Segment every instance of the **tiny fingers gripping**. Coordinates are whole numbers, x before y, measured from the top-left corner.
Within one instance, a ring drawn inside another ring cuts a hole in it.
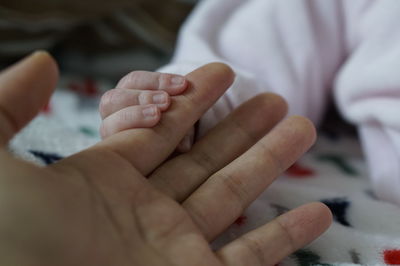
[[[93,148],[98,152],[103,149],[116,153],[136,167],[142,174],[147,175],[171,154],[187,132],[206,111],[210,108],[232,83],[234,78],[234,72],[227,66],[220,63],[212,63],[199,68],[189,74],[185,78],[190,85],[184,95],[174,96],[173,102],[168,111],[163,114],[162,123],[157,124],[152,130],[140,130],[136,131],[132,130],[121,132],[115,136],[111,136],[104,141],[99,143]],[[152,141],[144,143],[144,139],[151,139]],[[136,149],[131,149],[133,144]]]
[[[102,119],[104,119],[116,112],[123,109],[131,106],[144,105],[154,104],[162,111],[167,110],[171,102],[170,97],[167,92],[163,91],[136,90],[122,89],[113,89],[106,92],[102,97],[100,103],[99,109]]]
[[[103,122],[100,129],[100,133],[103,138],[107,137],[113,134],[126,129],[154,127],[161,118],[160,112],[165,111],[169,108],[171,101],[170,96],[181,94],[188,87],[188,83],[185,77],[179,75],[142,71],[133,71],[120,80],[116,88],[108,91],[101,98],[99,109]],[[155,106],[158,110],[153,109]]]
[[[159,109],[156,105],[139,105],[127,107],[112,114],[105,118],[100,128],[100,133],[102,138],[106,138],[118,132],[129,129],[140,128],[146,128],[155,126],[161,118],[161,113]]]
[[[179,95],[188,87],[188,83],[185,77],[180,75],[163,73],[142,71],[134,71],[124,76],[117,85],[117,88],[129,89],[140,90],[161,90],[166,91],[170,95]]]

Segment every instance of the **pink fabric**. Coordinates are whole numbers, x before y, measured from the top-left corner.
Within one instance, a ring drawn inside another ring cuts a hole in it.
[[[350,0],[295,0],[291,1],[273,0],[202,0],[182,29],[175,55],[170,64],[164,67],[161,71],[184,74],[203,64],[214,61],[221,61],[227,63],[235,70],[237,77],[232,87],[202,119],[201,134],[206,131],[242,102],[259,93],[268,91],[278,93],[286,99],[290,106],[289,115],[296,114],[306,116],[318,124],[323,116],[329,97],[333,97],[344,117],[360,128],[361,132],[360,136],[371,172],[375,192],[383,199],[400,204],[400,32],[399,28],[400,8],[400,0]]]

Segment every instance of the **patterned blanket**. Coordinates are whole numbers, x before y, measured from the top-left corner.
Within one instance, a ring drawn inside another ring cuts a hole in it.
[[[231,227],[211,245],[217,247],[293,208],[310,201],[322,201],[330,208],[334,216],[334,222],[328,231],[308,246],[298,251],[281,262],[278,266],[335,265],[400,265],[400,207],[376,199],[370,188],[368,174],[357,139],[337,134],[327,134],[322,132],[315,146],[262,194],[231,226]],[[10,148],[16,155],[41,165],[49,164],[92,145],[100,140],[98,130],[100,119],[97,109],[99,98],[104,91],[112,87],[111,83],[104,81],[64,77],[49,104],[35,120],[12,141]]]

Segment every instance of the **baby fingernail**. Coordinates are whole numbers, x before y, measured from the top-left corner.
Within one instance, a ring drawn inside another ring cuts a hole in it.
[[[171,84],[179,86],[177,85],[183,85],[185,81],[185,78],[181,76],[173,76],[170,81],[171,81]]]
[[[157,107],[153,106],[148,106],[150,107],[145,107],[142,111],[143,115],[146,117],[155,117],[157,115],[158,111]]]
[[[164,93],[160,93],[153,95],[152,99],[153,101],[153,103],[158,104],[165,104],[168,100],[168,96]]]

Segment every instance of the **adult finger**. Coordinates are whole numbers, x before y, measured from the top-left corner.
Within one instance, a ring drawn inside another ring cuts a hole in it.
[[[310,121],[302,117],[295,116],[287,119],[276,126],[269,134],[264,137],[250,149],[231,163],[213,175],[182,204],[191,215],[193,219],[205,235],[207,239],[213,239],[230,225],[259,194],[264,191],[273,180],[298,159],[313,143],[315,139],[315,129]],[[221,210],[224,210],[224,215],[220,215]]]
[[[284,258],[312,241],[322,234],[330,226],[332,219],[332,215],[329,209],[321,203],[310,203],[283,214],[271,222],[242,236],[227,245],[218,251],[217,255],[225,265],[234,266],[250,265],[259,266],[276,265]]]
[[[187,133],[180,143],[178,144],[177,148],[177,152],[182,153],[184,153],[189,152],[193,144],[195,136],[195,127],[192,127]]]
[[[136,90],[121,89],[113,89],[108,91],[103,95],[101,99],[99,108],[100,114],[103,119],[116,112],[129,106],[142,105],[155,104],[162,111],[166,110],[170,104],[170,98],[167,92],[163,91]]]
[[[58,70],[55,62],[47,52],[36,52],[35,53],[5,70],[0,75],[0,123],[2,126],[0,130],[0,141],[1,145],[5,145],[14,134],[27,124],[30,120],[36,116],[39,111],[48,101],[55,87],[58,77]]]
[[[270,93],[266,93],[257,96],[244,103],[235,110],[205,136],[194,144],[193,148],[188,152],[173,159],[164,164],[153,173],[149,178],[150,182],[156,187],[172,198],[180,202],[185,199],[209,177],[232,161],[247,150],[262,137],[272,129],[285,115],[287,111],[287,106],[285,101],[280,96]],[[176,175],[177,171],[181,175]],[[185,165],[184,169],[181,165]]]
[[[234,75],[231,69],[224,64],[214,63],[202,67],[190,73],[186,77],[190,84],[189,87],[184,94],[172,97],[172,103],[168,112],[164,113],[160,121],[154,128],[148,129],[143,129],[127,130],[111,136],[91,149],[93,156],[97,156],[102,151],[114,153],[136,167],[142,174],[147,175],[173,152],[180,141],[206,110],[215,103],[215,102],[232,83]]]
[[[139,71],[134,71],[124,76],[117,85],[117,88],[129,89],[142,90],[162,90],[166,91],[169,95],[177,95],[183,92],[187,87],[188,83],[185,77],[180,75],[164,73],[155,72]]]

